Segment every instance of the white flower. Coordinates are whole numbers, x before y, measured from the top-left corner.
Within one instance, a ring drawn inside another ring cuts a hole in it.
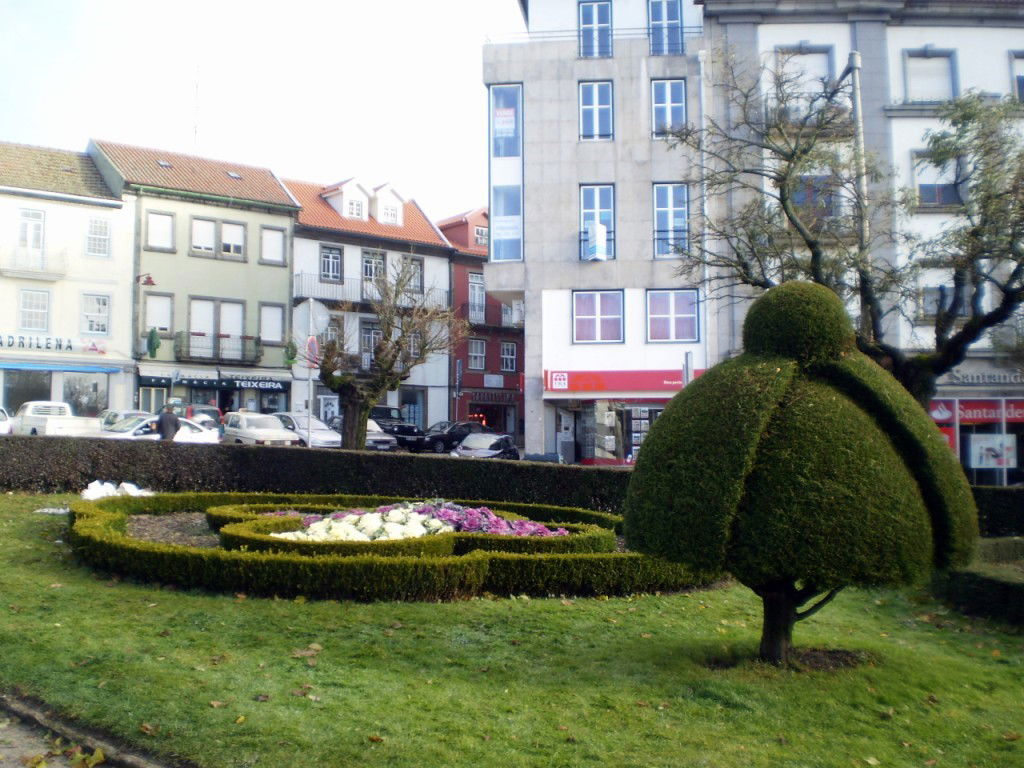
[[[356,525],[362,531],[372,538],[374,533],[384,524],[382,516],[377,513],[368,513],[361,516]]]
[[[393,509],[386,514],[383,519],[388,523],[405,523],[407,518],[408,513],[400,509]]]
[[[405,526],[400,523],[394,522],[386,522],[383,526],[385,536],[390,539],[398,539],[406,537]]]
[[[403,530],[403,538],[412,538],[425,536],[428,532],[426,528],[420,523],[410,523],[405,526]]]

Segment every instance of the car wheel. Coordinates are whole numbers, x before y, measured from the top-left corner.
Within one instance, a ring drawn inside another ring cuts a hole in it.
[[[431,445],[432,451],[436,454],[440,454],[445,452],[445,447],[443,441],[439,440],[435,440]]]
[[[38,433],[36,429],[34,427],[32,430],[31,428],[30,435],[33,436],[38,436]]]

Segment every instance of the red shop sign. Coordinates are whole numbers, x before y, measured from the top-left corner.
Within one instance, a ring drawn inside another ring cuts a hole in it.
[[[681,369],[667,370],[573,371],[545,371],[545,390],[551,392],[650,391],[661,391],[674,392],[680,390],[683,386]],[[699,369],[694,371],[694,377],[702,374],[703,370]]]
[[[956,409],[956,401],[951,399],[938,399],[930,401],[928,410],[931,417],[937,424],[951,424],[955,423]]]
[[[1008,400],[1005,401],[1006,421],[1009,423],[1020,423],[1024,422],[1024,400]]]
[[[970,424],[982,424],[999,423],[1002,419],[1002,400],[968,400],[960,399],[959,404],[959,420],[961,425]]]

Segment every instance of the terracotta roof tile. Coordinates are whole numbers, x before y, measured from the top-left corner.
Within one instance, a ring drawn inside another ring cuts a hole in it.
[[[293,207],[295,204],[274,174],[268,169],[171,152],[94,140],[95,145],[106,155],[129,184],[156,187]]]
[[[53,192],[79,196],[116,199],[111,190],[107,187],[90,157],[86,154],[71,151],[0,142],[0,185],[19,188]]]
[[[364,221],[342,217],[321,195],[326,186],[309,182],[285,180],[284,184],[301,205],[297,223],[309,227],[336,231],[340,233],[351,233],[444,247],[449,245],[427,218],[416,202],[411,200],[404,203],[403,222],[401,226],[380,223],[371,217]]]
[[[488,221],[488,210],[485,206],[460,213],[437,222],[437,226],[442,232],[451,244],[461,254],[478,257],[487,258],[489,253],[487,244],[482,246],[470,241],[463,242],[463,238],[468,238],[470,233],[470,227],[481,221],[486,225]],[[455,238],[455,226],[463,223],[467,225],[461,237]]]

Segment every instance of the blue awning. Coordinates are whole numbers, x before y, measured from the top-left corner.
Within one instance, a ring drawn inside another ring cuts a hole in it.
[[[56,364],[25,362],[16,362],[0,361],[0,369],[14,370],[57,371],[80,373],[117,373],[122,370],[118,367],[76,364],[72,363],[64,364]]]

